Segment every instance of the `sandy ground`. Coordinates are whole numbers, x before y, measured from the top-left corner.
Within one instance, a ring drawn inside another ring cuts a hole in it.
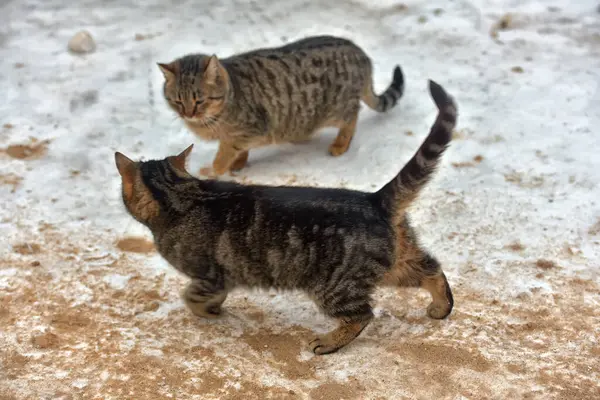
[[[300,1],[117,1],[13,0],[0,4],[0,385],[0,399],[587,399],[600,398],[600,209],[600,91],[600,14],[596,1],[367,1],[304,2]],[[395,64],[402,64],[408,88],[400,106],[385,116],[366,110],[360,116],[357,135],[348,154],[334,160],[325,151],[334,134],[328,130],[308,144],[265,149],[251,153],[249,167],[231,180],[376,190],[391,178],[416,149],[436,114],[426,89],[428,77],[437,81],[456,97],[460,111],[459,126],[442,168],[411,213],[425,244],[442,261],[455,294],[455,309],[449,320],[433,321],[426,317],[427,294],[420,291],[379,291],[375,320],[353,344],[330,356],[313,356],[306,347],[313,332],[324,332],[333,327],[302,294],[236,291],[227,299],[224,318],[210,322],[193,317],[183,306],[178,294],[186,282],[154,252],[148,233],[125,213],[119,197],[119,178],[112,159],[116,149],[134,158],[165,157],[195,143],[191,171],[210,163],[216,146],[198,141],[173,116],[160,96],[161,76],[155,64],[192,51],[226,55],[260,46],[278,45],[303,36],[327,33],[351,37],[374,58],[377,89],[387,87]],[[88,29],[96,40],[96,52],[86,55],[69,54],[66,42],[80,29]],[[509,11],[513,16],[496,26]]]

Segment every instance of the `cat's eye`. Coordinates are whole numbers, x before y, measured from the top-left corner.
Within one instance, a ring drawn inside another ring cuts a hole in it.
[[[208,97],[209,99],[215,101],[224,99],[223,98],[223,96],[216,96],[214,97]]]

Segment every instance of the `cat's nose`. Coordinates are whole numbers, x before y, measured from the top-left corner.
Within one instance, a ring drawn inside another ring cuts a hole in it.
[[[190,108],[184,109],[183,113],[186,118],[190,118],[194,117],[195,113],[195,111],[194,109],[190,107]]]

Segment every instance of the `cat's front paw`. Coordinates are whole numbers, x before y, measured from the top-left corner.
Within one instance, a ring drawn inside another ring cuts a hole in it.
[[[189,310],[195,315],[203,318],[214,319],[220,317],[222,310],[220,305],[209,305],[201,303],[194,303],[186,299],[186,305]]]
[[[330,335],[326,334],[324,335],[315,337],[312,341],[309,342],[309,346],[312,352],[317,355],[323,355],[332,353],[336,351],[344,345],[334,340]]]
[[[437,304],[432,302],[427,308],[427,313],[430,318],[437,319],[444,319],[450,314],[451,310],[450,306],[446,304],[441,304],[443,305]]]
[[[330,145],[329,150],[330,155],[337,157],[343,155],[348,150],[348,146],[346,145],[342,145],[335,143],[334,143]]]
[[[199,175],[207,177],[211,179],[213,179],[217,178],[217,176],[212,167],[208,166],[209,167],[204,167],[200,168],[199,173]]]

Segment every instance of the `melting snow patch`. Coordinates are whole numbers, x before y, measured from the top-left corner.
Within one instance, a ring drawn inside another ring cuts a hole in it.
[[[73,380],[72,386],[81,389],[87,386],[88,384],[88,380],[86,379],[78,379],[74,381]]]
[[[124,289],[127,285],[127,283],[131,277],[131,276],[122,275],[118,274],[109,274],[104,277],[103,280],[105,282],[112,288],[116,290],[120,290]]]

